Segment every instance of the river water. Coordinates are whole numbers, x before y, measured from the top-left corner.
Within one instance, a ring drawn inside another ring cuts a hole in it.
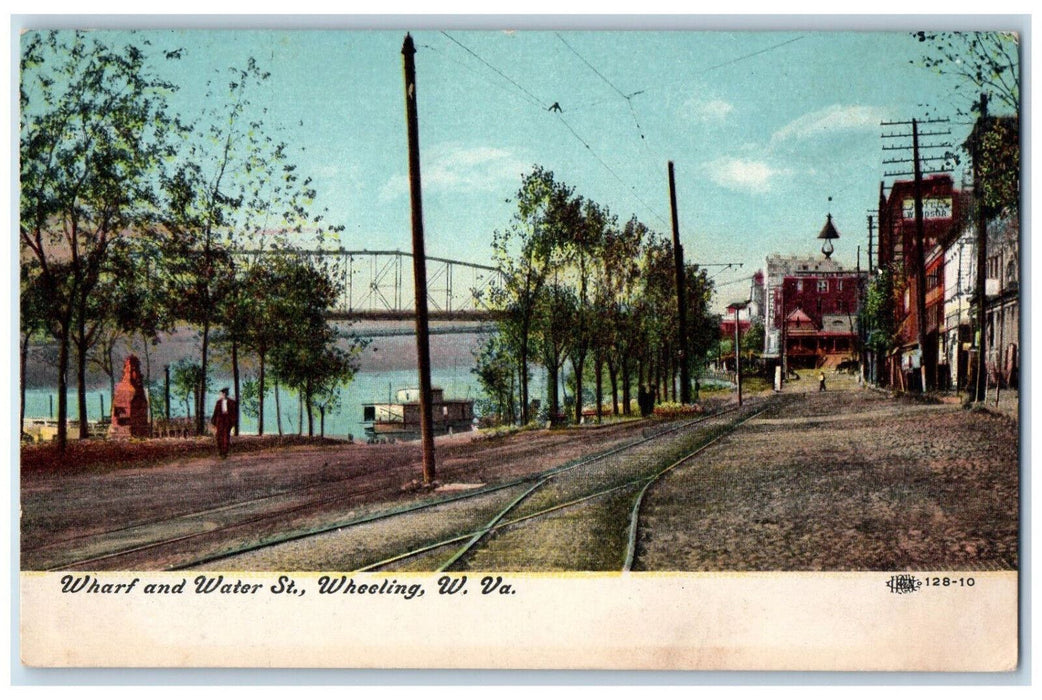
[[[325,435],[335,437],[364,437],[362,404],[393,401],[397,389],[418,387],[418,376],[416,370],[382,370],[378,371],[358,371],[350,383],[341,388],[341,407],[338,413],[325,415]],[[467,366],[432,368],[432,386],[443,389],[445,399],[483,399],[484,394],[476,377]],[[57,409],[57,394],[55,390],[29,389],[26,393],[26,418],[55,418]],[[300,417],[298,396],[282,388],[279,394],[283,433],[298,433]],[[88,420],[96,421],[111,414],[111,398],[108,387],[89,390],[87,397]],[[265,404],[265,434],[278,434],[273,386],[269,384]],[[530,383],[530,397],[542,400],[545,389],[545,378],[539,369],[534,368]],[[214,379],[207,398],[208,410],[212,410],[219,388],[232,385],[231,377]],[[244,434],[256,434],[257,419],[243,414],[239,431]],[[171,395],[171,417],[187,416],[185,404]],[[69,420],[77,418],[77,395],[74,389],[68,393]],[[314,430],[318,435],[320,418],[316,409]],[[306,415],[303,427],[306,433]],[[157,406],[157,414],[163,411]]]
[[[362,405],[366,403],[383,403],[399,389],[418,386],[418,378],[416,370],[384,370],[377,372],[359,371],[350,383],[341,388],[341,408],[338,414],[325,416],[325,431],[327,436],[363,436]],[[480,385],[468,367],[454,368],[432,368],[432,385],[443,389],[446,398],[474,399],[483,397]],[[57,416],[57,396],[54,390],[31,389],[26,391],[26,418],[49,418]],[[296,395],[282,388],[279,393],[283,432],[297,433],[299,425],[299,403]],[[111,395],[106,387],[89,391],[87,397],[88,420],[95,421],[111,413]],[[273,388],[269,383],[265,406],[265,433],[277,433],[276,411]],[[211,410],[219,388],[232,385],[231,378],[216,378],[213,384],[214,388],[206,397]],[[242,414],[240,432],[248,434],[257,433],[257,419]],[[183,417],[187,415],[184,403],[171,396],[171,417]],[[68,396],[70,420],[76,417],[76,391],[71,391]],[[319,432],[319,414],[315,411],[315,432]],[[306,415],[304,426],[306,433]]]

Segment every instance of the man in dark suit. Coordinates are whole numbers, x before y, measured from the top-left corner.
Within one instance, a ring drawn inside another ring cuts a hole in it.
[[[238,409],[236,400],[228,398],[229,388],[222,388],[211,419],[211,424],[215,427],[218,450],[222,459],[226,458],[229,450],[230,442],[230,434],[233,427],[237,426]]]

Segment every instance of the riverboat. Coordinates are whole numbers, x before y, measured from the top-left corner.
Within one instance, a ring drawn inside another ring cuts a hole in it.
[[[396,402],[363,404],[363,421],[367,437],[371,440],[393,439],[408,440],[420,438],[420,390],[414,388],[397,390],[395,398]],[[473,430],[473,399],[446,399],[442,388],[432,388],[432,407],[433,433],[437,435]]]

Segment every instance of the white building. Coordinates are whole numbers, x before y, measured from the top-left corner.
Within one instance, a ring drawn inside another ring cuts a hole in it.
[[[764,357],[778,358],[781,353],[781,332],[782,324],[779,318],[781,306],[780,295],[783,281],[786,277],[811,274],[815,272],[842,272],[843,268],[834,260],[821,256],[782,255],[775,253],[766,256],[763,280],[763,311],[765,335]]]
[[[944,333],[940,335],[940,344],[938,356],[949,368],[951,385],[961,389],[966,383],[968,351],[972,345],[972,298],[974,293],[976,274],[976,263],[975,228],[968,225],[944,252]]]

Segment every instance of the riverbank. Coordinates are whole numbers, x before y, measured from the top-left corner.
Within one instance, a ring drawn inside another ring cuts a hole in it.
[[[21,446],[21,468],[23,473],[55,471],[64,473],[83,471],[105,471],[132,465],[137,466],[156,464],[178,458],[216,456],[216,446],[213,436],[200,436],[188,438],[160,438],[116,441],[102,440],[75,440],[68,443],[63,455],[55,443]],[[292,435],[247,435],[232,438],[235,453],[249,453],[301,446],[327,446],[352,443],[346,440]]]

